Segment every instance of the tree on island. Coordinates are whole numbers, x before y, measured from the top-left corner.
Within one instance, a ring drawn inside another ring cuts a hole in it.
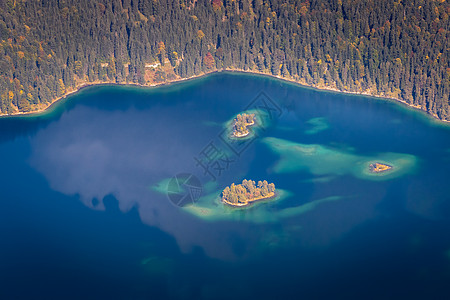
[[[254,124],[254,120],[255,114],[249,114],[243,113],[242,115],[240,114],[237,115],[234,121],[234,129],[233,133],[235,136],[242,137],[248,135],[249,131],[247,127]]]
[[[235,185],[233,182],[230,187],[225,188],[222,193],[222,200],[224,203],[236,206],[245,206],[250,202],[267,198],[273,196],[275,192],[275,185],[272,183],[269,184],[266,180],[262,181],[258,181],[257,187],[255,181],[243,179],[242,184]]]

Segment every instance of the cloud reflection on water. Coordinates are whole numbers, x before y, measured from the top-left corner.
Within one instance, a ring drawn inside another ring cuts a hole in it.
[[[237,224],[224,227],[207,225],[176,207],[164,196],[154,192],[149,187],[164,178],[172,176],[183,170],[197,171],[192,157],[200,151],[205,143],[205,137],[194,134],[196,123],[183,120],[183,126],[179,126],[176,121],[180,116],[173,112],[168,112],[166,107],[153,107],[151,112],[132,109],[124,112],[114,111],[104,111],[80,105],[62,116],[59,121],[51,124],[36,134],[31,141],[33,152],[30,159],[31,165],[44,175],[53,189],[69,196],[78,195],[83,203],[93,209],[104,210],[103,198],[108,195],[113,195],[118,201],[120,209],[125,212],[137,205],[142,222],[173,234],[184,252],[200,245],[209,256],[228,258],[236,256],[231,246],[232,240],[241,239],[234,231],[242,231]],[[211,133],[215,133],[216,129],[211,127]]]

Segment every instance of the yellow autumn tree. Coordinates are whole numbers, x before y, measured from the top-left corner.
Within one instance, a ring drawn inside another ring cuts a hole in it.
[[[204,38],[205,36],[205,35],[202,30],[198,30],[197,34],[197,38],[200,40]]]
[[[81,61],[75,61],[74,64],[74,72],[78,75],[76,76],[82,77],[82,73],[83,65]]]
[[[58,82],[58,96],[60,96],[64,95],[66,88],[65,90],[65,86],[62,79],[59,79]]]
[[[165,51],[165,45],[163,41],[160,41],[158,44],[158,54],[159,54],[164,51]]]
[[[31,93],[27,93],[27,99],[30,103],[33,102],[34,98],[32,94]]]

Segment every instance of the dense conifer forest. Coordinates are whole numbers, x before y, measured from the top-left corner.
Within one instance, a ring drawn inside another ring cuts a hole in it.
[[[418,107],[442,119],[449,119],[450,69],[449,55],[450,43],[450,2],[442,0],[202,0],[0,0],[0,114],[26,112],[46,107],[53,100],[64,95],[84,83],[108,82],[141,84],[145,85],[174,80],[223,69],[237,69],[278,75],[309,85],[353,92],[362,92],[399,99]]]

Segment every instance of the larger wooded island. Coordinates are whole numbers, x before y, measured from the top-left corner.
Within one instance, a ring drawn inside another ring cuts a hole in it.
[[[230,187],[225,188],[222,193],[222,202],[229,205],[234,206],[241,207],[249,205],[252,202],[271,198],[275,196],[275,185],[272,183],[269,184],[266,180],[262,181],[258,181],[257,187],[255,181],[243,179],[242,184],[235,185],[233,182]]]
[[[234,119],[233,132],[233,136],[236,137],[243,137],[247,136],[250,132],[248,128],[248,126],[254,125],[255,123],[255,114],[248,114],[244,113],[242,114],[238,114],[236,118]]]

